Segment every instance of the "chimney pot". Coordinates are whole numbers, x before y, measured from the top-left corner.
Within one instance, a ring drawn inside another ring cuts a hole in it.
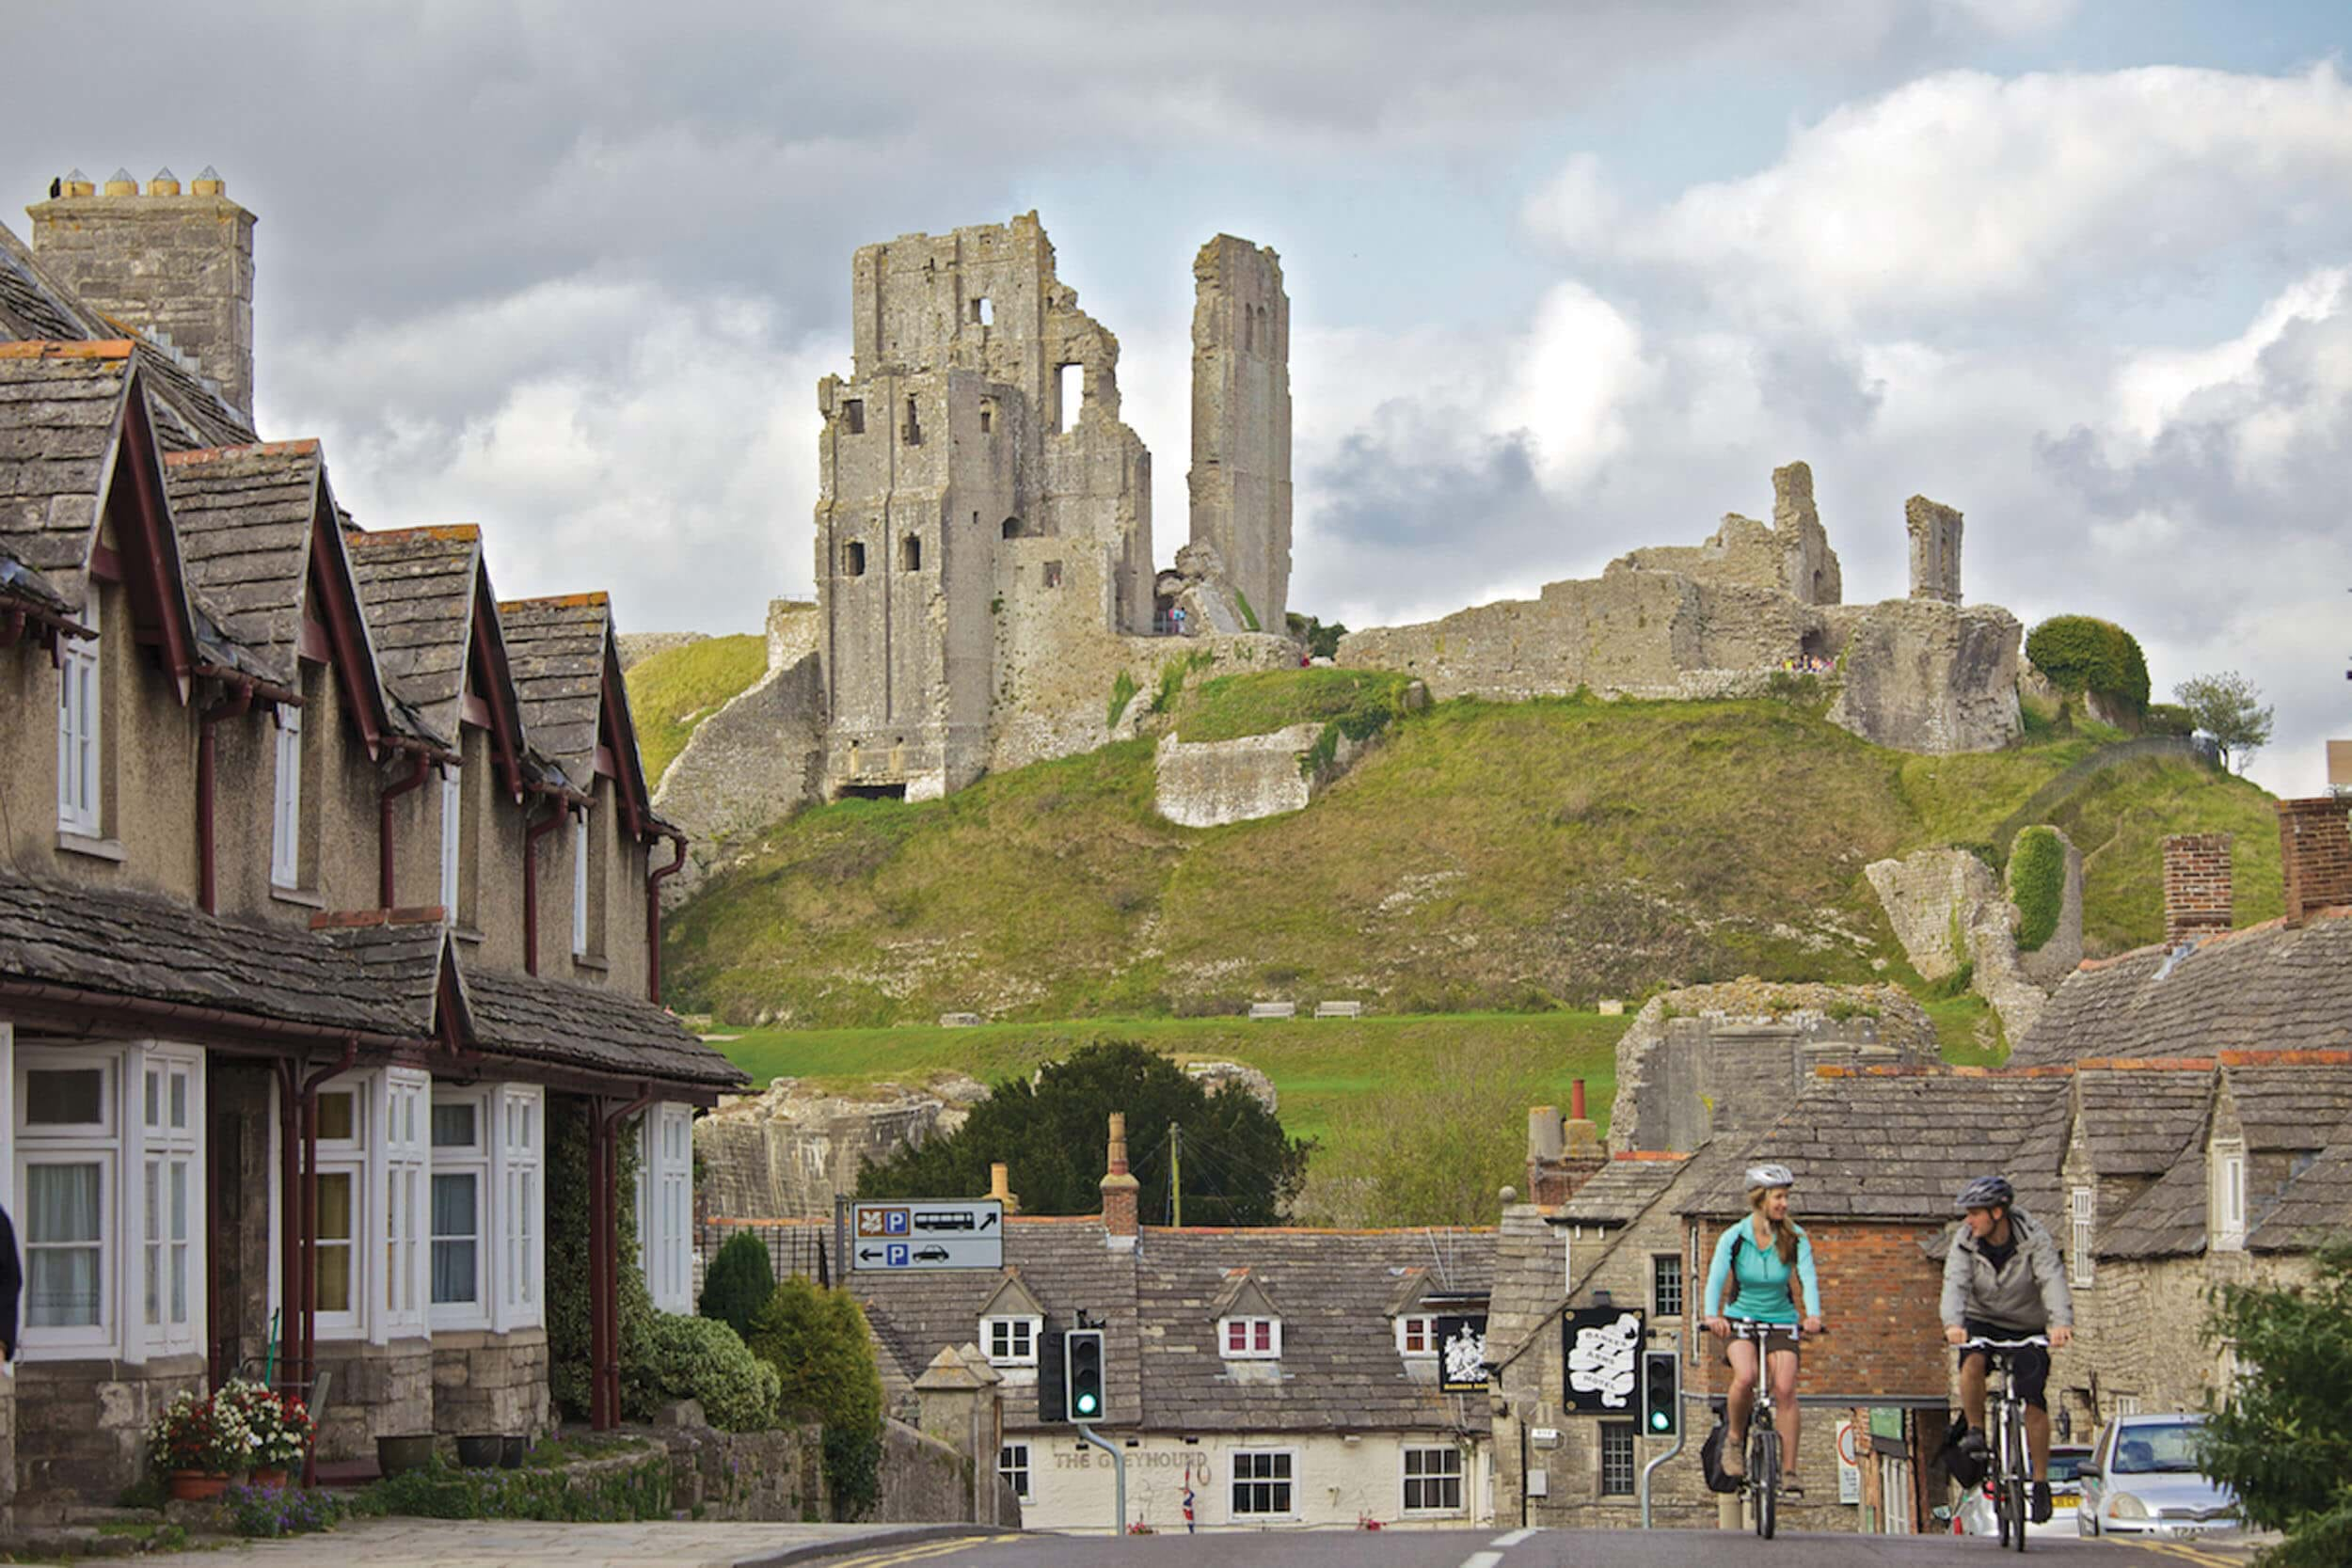
[[[1134,1248],[1138,1233],[1139,1181],[1128,1171],[1124,1113],[1114,1112],[1109,1115],[1108,1170],[1100,1182],[1103,1222],[1109,1244],[1115,1251]]]
[[[138,192],[138,182],[131,176],[126,168],[120,167],[104,182],[103,193],[107,196],[135,196]]]
[[[148,182],[148,195],[152,196],[167,196],[175,197],[181,194],[181,184],[177,178],[168,167],[165,166]]]
[[[1588,1120],[1586,1103],[1586,1081],[1580,1078],[1573,1081],[1572,1087],[1570,1117],[1576,1120]]]
[[[208,164],[195,179],[191,187],[192,194],[202,196],[226,196],[225,182],[213,166]]]

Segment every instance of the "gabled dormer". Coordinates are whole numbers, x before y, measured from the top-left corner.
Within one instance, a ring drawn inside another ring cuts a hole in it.
[[[1009,1383],[1024,1383],[1035,1380],[1045,1313],[1043,1307],[1016,1273],[1009,1273],[979,1310],[977,1344],[983,1349],[990,1364],[1004,1373]]]
[[[1279,1361],[1282,1351],[1282,1320],[1263,1282],[1246,1267],[1226,1272],[1225,1283],[1212,1305],[1220,1358],[1230,1363]]]
[[[2248,1139],[2227,1074],[2217,1078],[2212,1109],[2204,1141],[2206,1178],[2206,1234],[2209,1252],[2243,1251],[2249,1227],[2249,1166]]]

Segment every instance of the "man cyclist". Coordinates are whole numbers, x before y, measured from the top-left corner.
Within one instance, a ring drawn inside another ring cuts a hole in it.
[[[1998,1175],[1971,1180],[1955,1201],[1962,1217],[1946,1260],[1940,1313],[1948,1344],[1959,1346],[1973,1338],[2010,1340],[2046,1335],[2053,1348],[2064,1348],[2072,1338],[2072,1297],[2054,1236],[2016,1204],[2011,1183]],[[2050,1365],[2049,1352],[2036,1345],[2010,1353],[2013,1391],[2026,1405],[2025,1423],[2032,1470],[2031,1517],[2038,1524],[2052,1517],[2052,1497],[2046,1479],[2051,1429],[2045,1392]],[[1961,1395],[1968,1427],[1961,1446],[1979,1457],[1986,1449],[1985,1422],[1989,1356],[1983,1350],[1962,1351],[1960,1358]]]
[[[1798,1498],[1804,1494],[1796,1478],[1801,1416],[1796,1391],[1799,1364],[1799,1335],[1821,1332],[1819,1289],[1809,1237],[1789,1218],[1789,1194],[1795,1179],[1786,1165],[1762,1163],[1746,1170],[1748,1215],[1722,1234],[1712,1255],[1704,1294],[1703,1328],[1726,1340],[1724,1359],[1733,1371],[1726,1402],[1727,1432],[1721,1461],[1726,1476],[1742,1476],[1747,1426],[1760,1375],[1769,1379],[1782,1449],[1783,1495]],[[1765,1324],[1761,1342],[1732,1338],[1734,1318]],[[1804,1300],[1802,1326],[1791,1288],[1792,1280]],[[1724,1303],[1725,1286],[1732,1287],[1732,1301]],[[1759,1347],[1766,1353],[1759,1368]]]

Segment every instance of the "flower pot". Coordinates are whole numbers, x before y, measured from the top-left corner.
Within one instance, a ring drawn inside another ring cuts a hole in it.
[[[436,1439],[433,1433],[379,1436],[376,1440],[379,1471],[385,1478],[422,1468],[432,1457]]]
[[[522,1466],[529,1446],[528,1435],[513,1434],[502,1438],[498,1466],[504,1469],[515,1469]]]
[[[229,1479],[226,1475],[192,1470],[176,1470],[170,1473],[169,1495],[174,1500],[198,1501],[214,1499],[222,1495],[229,1483]]]
[[[289,1478],[287,1469],[280,1467],[255,1468],[248,1477],[249,1485],[280,1490],[286,1485]]]
[[[502,1436],[496,1434],[460,1435],[456,1440],[456,1453],[459,1465],[466,1468],[488,1468],[498,1465],[503,1442]]]

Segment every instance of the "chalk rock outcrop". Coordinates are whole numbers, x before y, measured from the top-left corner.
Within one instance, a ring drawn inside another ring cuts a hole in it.
[[[1259,1069],[1231,1061],[1196,1061],[1183,1064],[1184,1072],[1199,1083],[1211,1094],[1238,1090],[1253,1097],[1270,1113],[1279,1112],[1279,1095],[1270,1078]]]
[[[1162,739],[1156,751],[1155,809],[1167,819],[1188,827],[1210,827],[1272,816],[1301,810],[1345,771],[1371,742],[1359,743],[1339,735],[1327,762],[1311,766],[1309,760],[1327,726],[1310,721],[1263,735],[1212,742],[1184,742],[1171,734]]]
[[[704,1166],[703,1195],[711,1216],[763,1218],[830,1216],[835,1195],[853,1192],[864,1165],[887,1157],[902,1146],[954,1132],[987,1090],[968,1076],[951,1075],[919,1087],[882,1083],[855,1097],[813,1090],[799,1079],[778,1078],[760,1095],[723,1098],[715,1113],[694,1123],[695,1150]]]

